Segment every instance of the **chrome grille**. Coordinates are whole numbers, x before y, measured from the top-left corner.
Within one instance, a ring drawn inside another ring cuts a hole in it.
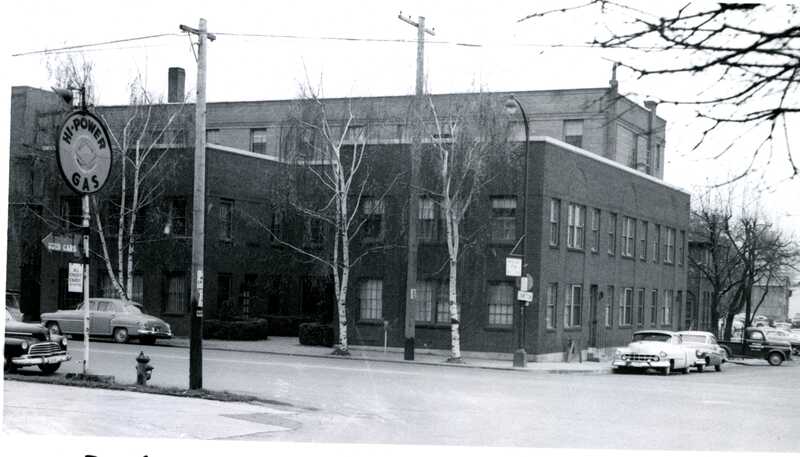
[[[628,353],[623,355],[623,360],[634,361],[657,361],[659,357],[655,355],[643,354],[632,354]]]
[[[29,356],[38,356],[49,355],[61,351],[59,344],[54,342],[44,342],[31,345],[28,352]]]

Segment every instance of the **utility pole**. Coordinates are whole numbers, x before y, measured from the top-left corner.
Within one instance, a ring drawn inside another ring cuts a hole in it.
[[[417,271],[418,265],[417,258],[418,248],[417,225],[419,206],[418,189],[419,183],[420,152],[423,127],[422,115],[424,102],[423,95],[424,73],[424,37],[426,32],[431,36],[435,35],[434,31],[425,28],[425,17],[418,16],[418,22],[414,22],[410,17],[403,17],[402,12],[398,15],[399,19],[417,28],[417,48],[416,89],[413,114],[414,112],[415,129],[410,156],[410,163],[408,215],[407,265],[406,288],[405,322],[404,335],[405,339],[404,350],[404,360],[414,360],[416,311],[417,307]]]
[[[205,186],[206,118],[206,89],[207,45],[206,40],[215,41],[215,35],[207,32],[207,22],[202,17],[199,21],[199,28],[195,29],[184,25],[180,25],[180,30],[198,36],[197,57],[197,85],[195,121],[196,125],[194,160],[194,177],[192,223],[193,228],[192,235],[191,305],[190,322],[191,326],[190,335],[190,366],[189,383],[190,389],[202,389],[202,342],[203,296],[204,249]]]

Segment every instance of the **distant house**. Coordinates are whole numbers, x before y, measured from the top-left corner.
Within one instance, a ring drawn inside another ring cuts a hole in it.
[[[769,284],[757,284],[753,286],[752,297],[752,302],[754,307],[761,301],[761,305],[756,309],[754,314],[765,316],[769,319],[775,321],[786,321],[791,317],[789,313],[789,301],[792,294],[788,277],[782,277]]]

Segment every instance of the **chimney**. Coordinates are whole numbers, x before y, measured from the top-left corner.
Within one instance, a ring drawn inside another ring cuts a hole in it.
[[[650,111],[655,114],[656,112],[657,106],[657,102],[653,100],[648,100],[644,102],[645,107]]]
[[[178,67],[170,67],[168,71],[168,103],[181,103],[184,101],[185,93],[185,69]]]

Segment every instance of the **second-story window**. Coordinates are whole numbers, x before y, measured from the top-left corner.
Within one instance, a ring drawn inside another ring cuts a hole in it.
[[[251,129],[251,146],[250,150],[255,153],[267,155],[267,129],[261,129]]]
[[[622,256],[633,257],[635,254],[635,219],[627,216],[623,216],[622,239]]]
[[[438,239],[436,211],[437,205],[433,198],[425,196],[419,198],[418,221],[418,239],[423,240],[432,241]]]
[[[220,226],[220,239],[228,241],[232,240],[233,236],[233,214],[234,204],[233,200],[223,199],[220,202],[219,210]]]
[[[673,264],[675,255],[675,228],[666,228],[666,236],[664,242],[664,262],[668,264]]]
[[[654,263],[659,262],[660,256],[661,231],[661,226],[655,223],[653,233],[652,254],[651,258]]]
[[[515,197],[491,197],[491,239],[495,242],[513,242],[516,238],[516,211],[517,203]]]
[[[560,200],[556,199],[551,199],[550,204],[550,246],[558,246],[559,242],[560,224]]]
[[[575,249],[583,249],[584,245],[585,221],[585,206],[572,203],[568,207],[568,218],[567,247]]]
[[[363,227],[364,238],[375,240],[383,238],[384,223],[384,204],[383,200],[372,198],[365,198],[362,202],[362,210],[365,221]]]
[[[640,221],[639,228],[639,240],[640,244],[639,249],[640,250],[639,254],[642,261],[647,261],[647,248],[648,226],[648,221]]]
[[[592,208],[591,228],[592,232],[591,239],[591,251],[595,253],[599,252],[600,238],[600,223],[601,211],[596,208]]]
[[[608,236],[608,255],[616,255],[617,215],[616,213],[609,213]]]
[[[168,224],[169,230],[167,231],[173,235],[182,236],[187,234],[187,202],[185,198],[173,198],[169,200],[169,222]]]
[[[577,120],[564,120],[564,141],[567,143],[577,147],[582,148],[583,144],[583,133],[584,121],[581,119]]]

